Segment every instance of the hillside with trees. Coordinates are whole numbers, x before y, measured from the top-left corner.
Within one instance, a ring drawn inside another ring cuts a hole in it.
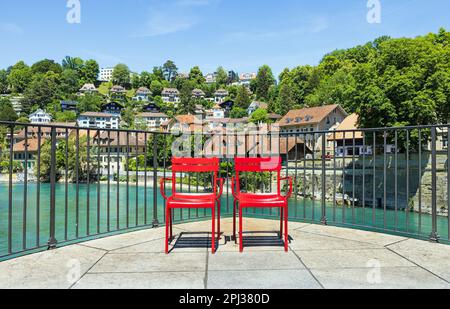
[[[147,87],[152,93],[151,100],[164,112],[171,116],[184,113],[194,113],[196,104],[208,108],[214,104],[207,100],[191,97],[192,89],[201,89],[207,97],[213,97],[216,90],[227,89],[230,99],[235,102],[235,107],[230,116],[236,118],[244,117],[252,99],[268,103],[268,112],[284,115],[291,109],[329,104],[341,104],[349,114],[355,112],[360,114],[360,127],[380,127],[447,123],[450,111],[450,33],[442,29],[437,32],[414,38],[400,38],[380,37],[366,44],[343,50],[336,50],[324,56],[317,66],[306,65],[284,70],[277,79],[268,65],[261,66],[256,77],[248,87],[234,83],[223,66],[216,69],[216,82],[206,84],[205,75],[196,65],[186,74],[180,74],[175,62],[169,61],[148,71],[133,74],[126,64],[118,64],[114,69],[111,83],[98,83],[99,65],[95,60],[85,60],[75,57],[65,57],[60,64],[53,60],[45,59],[31,65],[21,61],[6,69],[0,70],[0,85],[2,120],[25,121],[24,117],[41,107],[50,113],[55,121],[74,121],[77,116],[75,112],[61,111],[60,100],[78,100],[78,113],[100,110],[101,106],[109,100],[119,101],[124,104],[123,117],[127,128],[134,128],[133,115],[141,111],[142,105],[132,100],[138,87]],[[177,108],[162,101],[161,93],[165,87],[177,88],[180,92],[181,101]],[[22,113],[19,118],[12,109],[7,95],[22,95]],[[86,83],[95,84],[100,93],[77,97],[77,91]],[[114,98],[109,96],[109,89],[114,85],[124,86],[127,92]],[[265,119],[264,113],[261,111],[252,119]]]

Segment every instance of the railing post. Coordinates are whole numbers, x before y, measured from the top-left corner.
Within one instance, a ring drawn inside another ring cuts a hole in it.
[[[57,242],[55,235],[56,230],[55,227],[56,221],[55,223],[56,215],[56,191],[55,193],[56,187],[56,128],[52,126],[51,131],[51,146],[50,179],[50,235],[48,243],[48,250],[56,248]]]
[[[157,134],[153,132],[153,192],[154,196],[153,198],[154,202],[153,209],[153,216],[154,216],[152,225],[155,228],[159,227],[158,215],[157,198],[158,187],[157,178],[157,150],[158,152],[157,145]]]
[[[430,241],[435,242],[439,242],[440,237],[437,232],[437,194],[436,190],[437,184],[437,172],[436,149],[436,126],[431,129],[431,135],[432,169],[432,224],[432,231],[430,237]]]
[[[327,134],[323,133],[322,138],[322,183],[321,204],[322,210],[321,223],[325,225],[327,225],[326,206],[326,135]]]

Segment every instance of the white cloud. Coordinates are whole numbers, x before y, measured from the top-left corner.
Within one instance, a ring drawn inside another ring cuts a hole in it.
[[[25,31],[18,25],[13,23],[0,23],[0,32],[2,32],[14,34],[21,34]]]
[[[200,21],[198,10],[198,6],[209,6],[220,1],[221,0],[183,0],[169,1],[171,0],[161,2],[153,1],[149,8],[148,18],[144,26],[142,31],[131,35],[131,37],[152,37],[171,34],[183,31],[187,31],[197,25]]]

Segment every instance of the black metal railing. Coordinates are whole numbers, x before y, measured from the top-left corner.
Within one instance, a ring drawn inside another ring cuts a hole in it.
[[[222,211],[225,217],[233,214],[233,201],[231,181],[234,156],[281,156],[283,160],[283,176],[291,176],[294,180],[294,194],[290,202],[290,220],[319,223],[399,234],[428,240],[450,242],[449,196],[450,176],[449,168],[448,125],[392,128],[363,129],[343,131],[315,131],[292,128],[280,132],[274,127],[270,131],[220,130],[215,133],[196,133],[189,127],[180,134],[132,130],[85,128],[60,125],[0,123],[0,259],[11,258],[25,253],[56,247],[97,237],[139,229],[157,227],[165,223],[165,202],[159,194],[159,179],[171,176],[170,161],[174,151],[185,156],[215,156],[221,158],[220,177],[225,178]],[[242,178],[241,189],[248,192],[269,192],[273,189],[275,175],[246,173]],[[179,190],[187,192],[209,192],[208,180],[205,175],[179,173]],[[208,218],[207,210],[177,210],[173,219],[178,222]],[[246,210],[246,215],[261,218],[275,218],[280,215],[277,210]]]

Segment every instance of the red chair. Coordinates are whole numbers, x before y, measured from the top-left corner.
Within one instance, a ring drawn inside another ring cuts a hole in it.
[[[284,243],[285,251],[288,252],[288,200],[292,194],[293,185],[291,177],[281,178],[282,162],[281,158],[278,157],[274,158],[235,158],[235,171],[236,175],[232,179],[232,191],[234,199],[233,226],[233,234],[236,240],[236,209],[239,204],[239,240],[240,252],[243,252],[243,209],[248,208],[280,208],[281,212],[280,227],[280,236],[283,236],[283,219],[284,221]],[[241,193],[241,183],[240,172],[277,172],[277,192],[268,194],[258,193]],[[281,181],[289,180],[289,190],[286,196],[281,195]]]
[[[210,159],[206,158],[172,158],[172,178],[164,178],[160,180],[160,188],[161,194],[166,201],[166,225],[165,248],[166,255],[169,251],[169,242],[173,240],[172,223],[172,209],[192,209],[209,208],[212,212],[212,252],[215,253],[215,241],[216,237],[215,228],[216,204],[218,208],[217,213],[218,235],[221,236],[220,227],[220,198],[223,192],[223,187],[224,179],[218,178],[219,166],[219,158],[214,158]],[[191,194],[177,192],[177,173],[213,173],[213,192],[205,194]],[[168,197],[165,193],[165,182],[172,181],[172,196]],[[217,190],[218,185],[220,190]]]

